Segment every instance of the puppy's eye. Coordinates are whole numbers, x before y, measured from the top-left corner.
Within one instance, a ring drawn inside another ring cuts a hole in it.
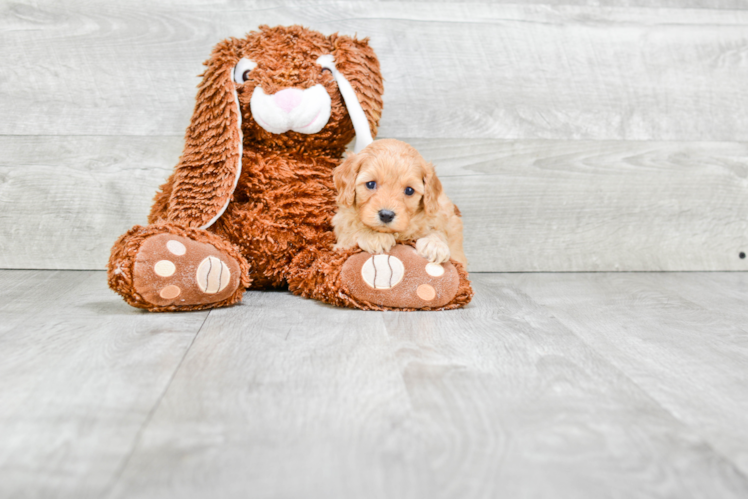
[[[414,190],[412,187],[406,187],[404,191],[407,196],[409,196],[413,195],[415,191]]]
[[[330,74],[332,74],[332,70],[330,68],[324,67],[323,69],[322,67],[321,74],[323,74],[323,76],[326,72]]]
[[[366,187],[371,190],[375,189],[377,184],[376,185],[376,181],[370,181],[366,183]]]
[[[250,71],[251,70],[246,70],[242,75],[242,80],[245,82],[249,79]]]

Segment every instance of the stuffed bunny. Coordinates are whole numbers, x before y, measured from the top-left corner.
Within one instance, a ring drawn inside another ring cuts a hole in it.
[[[292,293],[336,305],[366,309],[451,309],[464,306],[473,297],[466,271],[457,263],[448,261],[439,277],[424,272],[427,262],[408,245],[397,245],[387,256],[366,254],[359,250],[335,251],[331,221],[336,209],[333,170],[342,160],[347,144],[356,137],[356,151],[368,145],[376,134],[382,108],[383,85],[378,60],[366,41],[336,34],[328,36],[299,26],[269,28],[262,26],[242,39],[230,38],[216,45],[203,73],[191,122],[186,132],[184,151],[172,175],[158,191],[146,226],[135,226],[115,242],[108,265],[109,286],[124,297],[130,305],[154,311],[185,311],[225,306],[239,302],[245,290],[287,287]],[[425,298],[415,294],[418,286],[430,288]]]

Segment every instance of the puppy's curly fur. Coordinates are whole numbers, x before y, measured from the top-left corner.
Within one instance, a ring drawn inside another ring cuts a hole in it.
[[[337,199],[338,211],[333,220],[334,231],[337,238],[336,249],[348,249],[358,247],[370,253],[383,253],[388,251],[399,241],[416,241],[416,249],[421,256],[435,263],[446,262],[451,258],[467,267],[467,262],[463,249],[462,221],[458,209],[445,194],[432,164],[426,161],[414,147],[393,138],[376,141],[357,154],[351,154],[334,170],[334,180],[338,193]]]

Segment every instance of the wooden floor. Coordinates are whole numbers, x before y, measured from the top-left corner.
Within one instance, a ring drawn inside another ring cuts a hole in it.
[[[103,271],[0,271],[0,494],[4,497],[322,496],[437,497],[535,496],[588,497],[746,497],[748,488],[748,273],[628,273],[472,274],[477,296],[466,310],[437,313],[379,313],[337,309],[280,292],[249,292],[240,306],[208,312],[157,315],[132,309],[106,288]]]

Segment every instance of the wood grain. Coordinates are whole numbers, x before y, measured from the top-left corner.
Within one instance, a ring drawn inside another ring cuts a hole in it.
[[[0,497],[102,497],[124,464],[138,433],[168,385],[173,374],[208,313],[203,312],[174,315],[146,314],[128,306],[106,288],[106,275],[102,272],[0,271],[0,385]]]
[[[181,138],[167,137],[0,137],[0,149],[4,153],[0,159],[0,268],[103,269],[106,265],[110,249],[116,238],[135,224],[146,224],[148,212],[157,188],[168,177],[177,161],[183,142]]]
[[[335,308],[280,292],[248,292],[241,306],[212,312],[150,425],[144,432],[126,469],[110,495],[115,497],[166,496],[249,496],[253,497],[294,496],[337,496],[336,492],[358,490],[358,474],[370,474],[367,464],[375,458],[357,451],[357,441],[381,440],[408,410],[408,399],[396,364],[388,347],[388,336],[380,315]]]
[[[739,252],[748,250],[748,146],[744,143],[689,143],[610,141],[528,141],[408,139],[428,160],[433,161],[449,196],[460,208],[464,216],[466,252],[473,271],[748,270],[748,259],[739,259]],[[155,190],[170,173],[180,154],[182,139],[175,137],[0,137],[0,149],[6,153],[0,161],[0,268],[103,269],[114,240],[134,224],[143,224]]]
[[[465,249],[472,271],[663,271],[690,270],[748,270],[748,260],[739,258],[739,253],[748,249],[748,148],[743,143],[677,143],[578,141],[469,141],[453,149],[454,141],[412,141],[426,157],[435,162],[446,191],[463,213],[465,228]]]
[[[748,491],[748,480],[692,429],[685,426],[620,371],[500,275],[476,276],[476,300],[467,310],[444,313],[373,313],[339,310],[280,293],[248,292],[241,307],[212,312],[138,443],[111,496],[122,497],[201,496],[304,497],[621,497],[742,496]]]
[[[748,299],[746,273],[474,274],[476,300],[465,310],[442,313],[371,313],[339,309],[279,292],[250,292],[240,306],[205,313],[155,314],[132,310],[106,289],[104,272],[42,271],[0,271],[0,484],[2,497],[366,496],[385,497],[742,497],[748,494],[745,374],[748,345],[736,305]]]
[[[502,279],[511,286],[517,286],[534,300],[547,307],[549,312],[631,379],[666,409],[706,439],[715,450],[735,463],[744,475],[748,475],[748,429],[745,422],[748,411],[748,330],[745,326],[745,307],[734,307],[748,299],[745,274],[654,274],[583,274],[568,278],[564,275],[547,274],[529,275],[506,275]]]
[[[625,8],[601,6],[596,2],[569,2],[521,5],[503,3],[421,2],[250,2],[209,1],[105,3],[79,0],[73,2],[7,3],[0,7],[0,66],[0,106],[10,119],[0,120],[0,134],[47,135],[183,135],[192,110],[201,66],[215,43],[229,36],[240,36],[262,24],[304,24],[326,33],[339,32],[368,36],[379,55],[386,81],[385,108],[380,131],[386,136],[465,138],[748,141],[748,97],[743,88],[748,76],[748,12],[743,1],[629,2]]]
[[[555,6],[568,6],[605,7],[621,8],[642,7],[657,9],[665,8],[674,9],[711,9],[744,10],[748,9],[748,4],[743,0],[526,0],[521,4],[532,5]],[[476,3],[462,0],[432,0],[433,3]],[[415,3],[421,0],[383,0],[379,0],[384,3],[405,2]],[[492,0],[491,3],[504,4],[516,4],[517,0]]]
[[[672,274],[658,275],[657,286],[665,288],[694,303],[720,317],[745,331],[748,324],[748,310],[745,306],[748,293],[748,273],[700,273],[697,279],[689,280],[684,278],[679,274]]]

